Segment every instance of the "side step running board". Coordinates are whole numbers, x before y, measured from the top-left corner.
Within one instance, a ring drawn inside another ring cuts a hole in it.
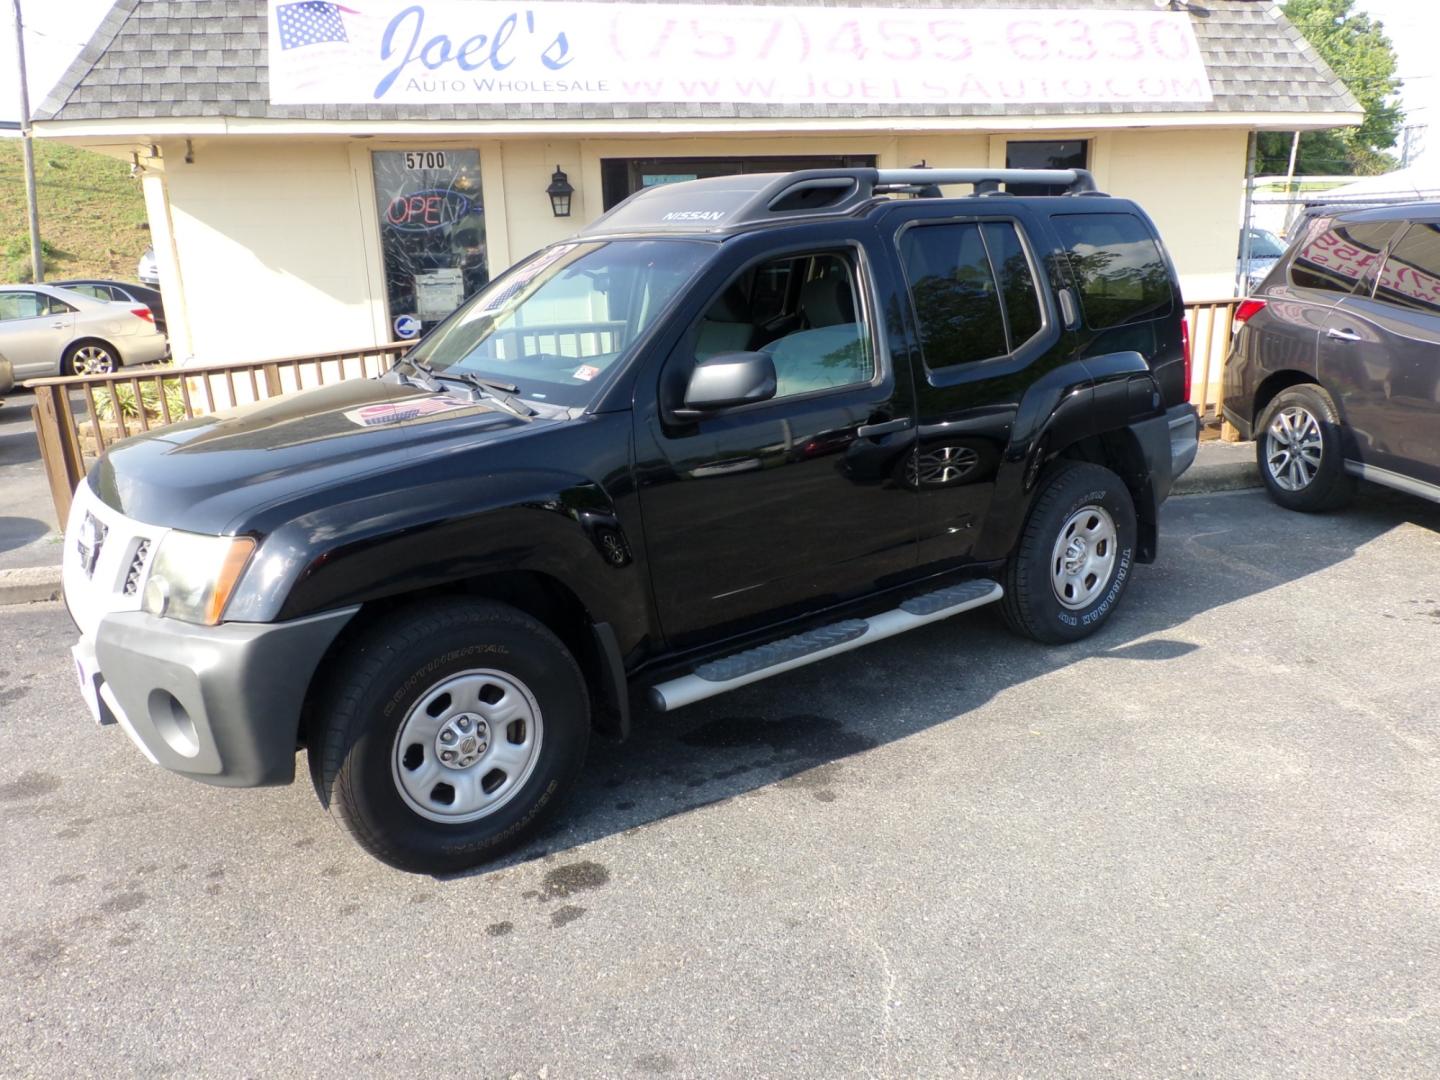
[[[909,599],[896,608],[865,619],[852,619],[821,627],[701,665],[694,672],[653,686],[649,692],[650,703],[659,711],[669,711],[916,628],[995,601],[1003,597],[1003,588],[992,580],[974,580]]]

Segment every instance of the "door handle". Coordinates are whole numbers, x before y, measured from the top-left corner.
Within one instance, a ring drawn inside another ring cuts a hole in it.
[[[53,329],[61,330],[65,329],[65,322],[57,322],[52,324]]]
[[[1326,333],[1327,337],[1332,340],[1347,342],[1358,342],[1362,340],[1362,335],[1352,330],[1342,330],[1334,328],[1330,328]]]
[[[863,425],[857,428],[856,435],[860,438],[873,438],[907,429],[911,426],[911,419],[907,417],[879,423]]]

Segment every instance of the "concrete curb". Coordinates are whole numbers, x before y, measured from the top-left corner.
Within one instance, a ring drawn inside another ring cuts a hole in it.
[[[59,566],[49,567],[6,569],[0,570],[0,605],[14,605],[58,600],[61,595],[61,570]]]
[[[1207,441],[1200,444],[1195,463],[1175,482],[1171,496],[1179,496],[1258,488],[1262,486],[1253,442],[1230,443]]]

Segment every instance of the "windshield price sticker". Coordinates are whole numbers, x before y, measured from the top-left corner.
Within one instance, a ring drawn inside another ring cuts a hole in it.
[[[324,37],[283,33],[281,10],[302,5],[271,0],[270,71],[272,101],[278,104],[390,103],[655,102],[920,104],[1119,103],[1205,103],[1213,94],[1189,13],[1164,10],[1090,10],[898,8],[551,2],[522,9],[489,0],[372,0],[361,13],[342,7]],[[407,153],[407,168],[424,168],[440,152]]]

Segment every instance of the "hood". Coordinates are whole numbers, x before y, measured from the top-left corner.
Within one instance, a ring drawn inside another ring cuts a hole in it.
[[[446,455],[555,425],[556,421],[536,418],[528,422],[467,398],[372,379],[346,381],[194,418],[116,443],[93,469],[88,482],[106,504],[138,522],[216,535],[236,532],[266,510],[323,489],[342,487],[364,476],[420,469]]]

